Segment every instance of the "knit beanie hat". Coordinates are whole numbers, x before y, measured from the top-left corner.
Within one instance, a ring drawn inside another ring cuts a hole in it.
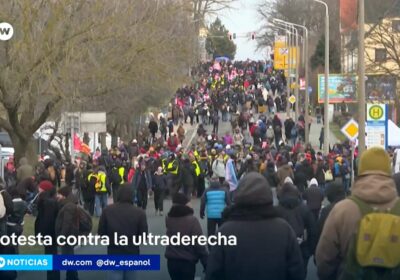
[[[173,198],[172,200],[173,204],[184,205],[186,205],[189,201],[188,199],[184,194],[180,193],[176,193]]]
[[[273,205],[273,198],[272,191],[267,180],[260,174],[256,172],[251,172],[241,179],[237,188],[236,193],[234,197],[234,203],[240,205]]]
[[[314,185],[318,187],[319,183],[318,185],[318,182],[316,178],[312,178],[309,184],[309,188],[310,187]]]
[[[327,198],[330,203],[333,203],[340,200],[345,198],[346,196],[346,194],[343,188],[342,184],[334,181],[327,185],[325,193]]]
[[[40,182],[38,186],[40,190],[41,188],[44,191],[48,191],[54,188],[53,183],[51,181],[45,180],[41,182]]]
[[[387,152],[383,149],[379,147],[373,147],[363,152],[360,157],[358,173],[359,176],[363,175],[366,173],[382,172],[389,176],[392,174],[391,163],[390,158]]]

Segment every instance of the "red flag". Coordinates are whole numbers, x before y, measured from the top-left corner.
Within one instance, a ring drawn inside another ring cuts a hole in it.
[[[356,0],[340,0],[340,11],[341,29],[341,33],[346,33],[352,30],[358,29],[357,28],[357,19],[358,5],[358,1]]]
[[[83,154],[89,155],[91,153],[91,149],[90,148],[87,144],[83,143],[81,143],[81,147],[80,152],[85,153]]]
[[[76,133],[75,132],[73,140],[74,148],[75,151],[79,151],[81,150],[82,142]]]

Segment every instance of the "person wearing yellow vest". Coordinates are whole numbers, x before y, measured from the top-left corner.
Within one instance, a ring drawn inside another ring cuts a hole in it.
[[[126,175],[125,168],[124,168],[119,160],[117,160],[111,170],[110,175],[110,181],[112,189],[113,199],[114,203],[116,203],[117,195],[119,186],[123,184],[127,181],[127,177]]]
[[[200,180],[202,173],[202,171],[197,159],[196,158],[194,155],[195,154],[190,154],[189,157],[189,159],[193,167],[194,171],[194,176],[195,174],[194,181],[194,190],[196,194],[199,192],[200,186]]]
[[[95,216],[100,218],[102,210],[107,206],[108,202],[108,195],[111,193],[107,176],[105,172],[104,167],[95,167],[92,172],[88,177],[89,187],[94,188],[95,194]]]
[[[180,180],[179,176],[180,172],[180,165],[178,160],[175,156],[175,154],[171,153],[173,154],[170,154],[166,161],[166,169],[165,169],[167,176],[167,189],[169,190],[169,194],[173,197],[173,195],[179,191],[180,187]]]

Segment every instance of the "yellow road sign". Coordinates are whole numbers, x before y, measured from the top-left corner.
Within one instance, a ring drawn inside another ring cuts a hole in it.
[[[354,141],[358,136],[358,124],[354,119],[350,119],[348,123],[347,123],[342,127],[341,131],[349,140]]]
[[[294,104],[296,101],[296,97],[293,95],[291,95],[288,100],[291,104]]]

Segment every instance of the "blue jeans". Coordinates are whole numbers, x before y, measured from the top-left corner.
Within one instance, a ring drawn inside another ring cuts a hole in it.
[[[108,194],[106,193],[95,194],[95,211],[96,217],[100,217],[103,209],[107,206],[108,202]]]
[[[136,271],[128,271],[119,270],[115,271],[109,271],[108,274],[107,279],[110,280],[135,280],[137,279],[137,275]]]

